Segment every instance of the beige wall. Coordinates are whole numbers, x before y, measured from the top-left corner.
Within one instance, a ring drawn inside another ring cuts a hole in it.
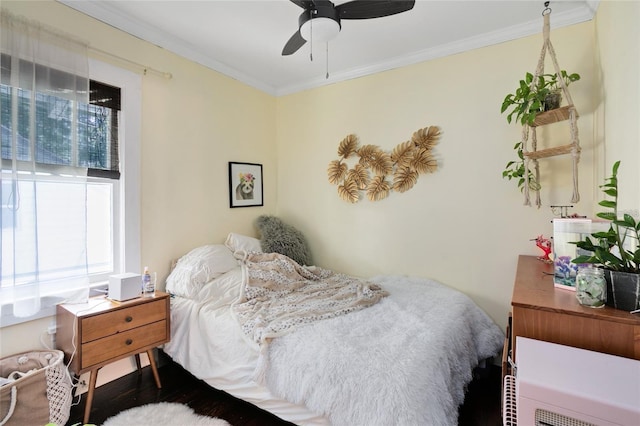
[[[254,235],[252,221],[257,214],[275,212],[276,201],[275,98],[181,57],[124,33],[51,0],[39,2],[2,2],[2,6],[17,14],[41,21],[87,40],[92,47],[173,74],[170,80],[150,73],[142,77],[141,216],[141,266],[148,265],[163,281],[169,271],[170,262],[194,247],[207,243],[222,243],[230,230]],[[264,181],[264,207],[230,209],[228,193],[228,161],[263,163]],[[0,352],[4,355],[41,346],[40,336],[53,319],[45,319],[0,329]],[[115,61],[104,55],[96,54],[96,58],[140,72],[123,61]]]
[[[504,96],[515,89],[527,70],[536,69],[543,38],[539,35],[419,64],[278,99],[278,213],[301,228],[309,238],[316,261],[344,272],[365,276],[389,273],[406,274],[432,278],[467,293],[501,325],[506,322],[518,254],[541,254],[530,240],[541,234],[549,237],[552,233],[550,205],[568,205],[572,191],[569,155],[541,161],[543,207],[539,209],[523,206],[523,199],[515,183],[504,180],[501,175],[506,163],[516,157],[512,148],[521,135],[521,127],[509,124],[499,110]],[[357,133],[362,144],[376,144],[388,151],[409,138],[416,129],[437,124],[444,131],[440,144],[434,149],[441,167],[436,173],[420,177],[416,186],[405,193],[393,193],[384,201],[349,204],[340,199],[335,186],[328,183],[326,171],[329,162],[337,158],[338,143],[349,133]],[[592,209],[593,167],[593,138],[594,46],[593,23],[589,22],[552,32],[552,39],[561,68],[581,74],[582,80],[569,88],[580,115],[579,128],[582,151],[579,176],[584,198],[574,211],[589,215]],[[569,143],[569,127],[565,124],[553,129],[559,139],[547,146]],[[545,136],[550,130],[544,129],[538,136]]]
[[[502,326],[506,321],[518,254],[541,254],[529,240],[540,234],[552,236],[550,205],[568,205],[572,192],[569,156],[541,160],[543,205],[540,210],[523,206],[521,196],[514,183],[501,179],[505,163],[513,158],[511,148],[520,137],[520,127],[508,124],[498,110],[505,95],[515,89],[518,79],[536,67],[543,37],[538,35],[277,99],[278,103],[278,214],[300,227],[309,238],[316,262],[349,273],[366,276],[391,272],[433,278],[467,293]],[[579,168],[580,201],[571,212],[592,216],[602,195],[598,187],[616,160],[621,159],[621,207],[637,213],[640,206],[639,142],[640,88],[640,53],[638,49],[640,6],[637,2],[601,1],[596,21],[552,31],[551,38],[561,68],[580,73],[583,79],[569,88],[580,115],[578,123],[582,152]],[[327,165],[337,157],[337,144],[350,132],[358,135],[362,144],[376,144],[388,151],[409,138],[414,130],[430,125],[440,125],[444,133],[436,152],[441,168],[433,175],[422,175],[414,189],[378,202],[362,201],[354,206],[341,200],[326,178]],[[560,123],[542,131],[542,148],[567,142],[568,128]],[[544,70],[554,70],[548,60]]]
[[[516,184],[500,178],[505,163],[513,158],[512,146],[520,137],[520,128],[507,122],[499,110],[503,97],[514,89],[518,79],[535,67],[543,38],[538,35],[276,99],[89,18],[55,2],[4,2],[13,12],[48,22],[89,40],[93,46],[174,74],[170,81],[153,75],[143,76],[142,147],[142,262],[166,277],[170,260],[200,244],[221,241],[230,230],[253,235],[252,220],[261,213],[276,213],[306,233],[317,264],[361,276],[394,273],[431,277],[467,293],[502,326],[506,321],[517,255],[539,253],[530,240],[540,234],[552,235],[550,204],[567,204],[572,190],[569,159],[559,158],[543,161],[543,208],[524,207]],[[596,20],[551,32],[561,67],[582,74],[582,80],[569,88],[581,116],[579,122],[581,146],[580,185],[582,200],[573,211],[591,215],[599,195],[598,183],[615,159],[624,158],[621,174],[631,174],[622,191],[631,208],[638,208],[640,171],[624,165],[638,160],[639,112],[637,27],[640,8],[636,2],[601,2]],[[356,133],[364,144],[376,144],[387,150],[410,138],[413,131],[429,125],[441,126],[444,135],[435,150],[441,168],[434,174],[421,176],[414,189],[379,202],[344,203],[326,177],[327,164],[337,157],[338,142],[349,133]],[[227,161],[262,162],[265,174],[265,207],[229,210],[227,194]],[[0,330],[2,355],[41,346],[39,339],[50,318]]]
[[[593,93],[598,102],[594,131],[599,159],[597,172],[599,182],[610,175],[612,163],[620,159],[619,179],[620,191],[619,204],[622,209],[633,211],[637,217],[640,210],[640,135],[640,47],[640,29],[637,24],[640,20],[640,3],[625,1],[606,1],[601,3],[596,19],[595,33],[597,49],[595,55],[597,66],[597,91]],[[597,199],[602,199],[599,191]]]

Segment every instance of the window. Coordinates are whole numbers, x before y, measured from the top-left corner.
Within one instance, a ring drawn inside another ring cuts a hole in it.
[[[74,240],[84,239],[86,243],[86,265],[92,285],[104,284],[109,275],[126,271],[137,272],[140,266],[139,217],[139,179],[138,175],[140,128],[140,75],[97,61],[90,60],[90,104],[83,104],[42,93],[34,94],[2,84],[0,104],[2,115],[2,162],[12,161],[11,144],[7,142],[13,125],[19,129],[17,137],[29,142],[28,132],[35,132],[36,147],[32,150],[19,139],[15,156],[18,161],[36,161],[43,172],[33,173],[22,188],[10,188],[7,180],[2,179],[2,232],[15,232],[14,221],[21,221],[21,217],[9,213],[28,197],[37,197],[38,261],[39,280],[49,283],[40,292],[42,303],[40,313],[22,321],[54,314],[54,305],[61,300],[56,295],[65,287],[65,277],[72,276],[79,263],[72,257]],[[12,265],[21,268],[15,279],[32,280],[29,267],[20,262],[34,262],[33,247],[22,247],[13,259],[3,259],[1,295],[5,285],[5,275],[13,274]],[[21,321],[13,315],[11,301],[2,296],[0,326],[10,325]],[[86,196],[86,204],[62,211],[55,208],[68,199],[67,208],[75,202],[74,194],[78,192]],[[83,222],[74,218],[73,213],[86,216],[86,230],[76,224]],[[10,121],[7,108],[18,108],[17,120]],[[29,102],[35,102],[35,108],[29,107]],[[34,118],[28,112],[36,110]],[[84,176],[77,170],[87,170]]]
[[[13,160],[11,110],[15,101],[18,109],[16,158],[20,162],[37,162],[41,171],[19,181],[14,189],[4,181],[2,190],[3,198],[3,241],[10,241],[10,233],[37,226],[31,221],[38,220],[38,280],[49,281],[82,274],[87,266],[91,282],[104,279],[103,275],[113,273],[115,254],[113,250],[113,215],[117,210],[118,199],[112,196],[117,191],[118,167],[118,119],[120,112],[120,89],[91,80],[90,85],[91,100],[89,104],[80,103],[39,92],[33,93],[4,84],[0,85],[0,104],[2,108],[2,162],[9,162]],[[13,258],[13,251],[3,251],[2,283],[14,281],[8,277],[17,271],[16,282],[27,282],[36,280],[34,268],[29,267],[33,257],[32,247],[27,247]],[[78,250],[73,247],[81,239],[86,239],[86,259],[76,259],[66,254]],[[37,199],[38,214],[20,215],[19,205],[27,207],[26,199]],[[79,167],[88,168],[88,175],[77,176],[74,169]],[[35,132],[35,150],[30,145],[30,132]],[[14,227],[15,221],[21,221],[23,226]],[[31,111],[35,111],[35,117],[31,118]],[[85,214],[88,227],[84,226]],[[69,208],[76,203],[78,208]]]

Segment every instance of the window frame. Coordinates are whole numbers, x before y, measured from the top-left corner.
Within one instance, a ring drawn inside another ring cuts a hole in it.
[[[135,73],[95,59],[89,58],[89,77],[94,80],[117,87],[121,88],[121,116],[119,140],[119,158],[121,175],[114,193],[114,198],[118,197],[117,205],[120,211],[113,214],[114,222],[113,227],[119,238],[114,239],[114,273],[133,272],[139,270],[141,264],[140,221],[140,184],[141,134],[141,99],[142,95],[141,86],[142,79],[140,75]]]

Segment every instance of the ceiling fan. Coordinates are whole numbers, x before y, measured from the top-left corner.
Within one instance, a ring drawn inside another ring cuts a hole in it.
[[[330,0],[289,0],[304,10],[298,18],[298,29],[285,44],[282,52],[283,56],[291,55],[297,51],[309,40],[325,42],[336,36],[340,32],[342,19],[370,19],[388,16],[411,10],[415,4],[415,0],[406,1],[396,0],[354,0],[335,6]]]

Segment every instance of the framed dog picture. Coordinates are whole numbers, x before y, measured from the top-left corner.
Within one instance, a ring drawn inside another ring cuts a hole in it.
[[[229,162],[229,186],[230,208],[240,207],[263,206],[263,186],[262,165],[250,163]]]

